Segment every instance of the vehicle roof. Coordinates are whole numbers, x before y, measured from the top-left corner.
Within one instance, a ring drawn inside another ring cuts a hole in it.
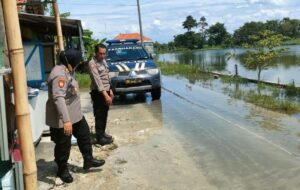
[[[107,40],[106,42],[108,45],[108,47],[115,46],[131,46],[129,45],[136,46],[141,46],[141,44],[136,42],[140,41],[137,39],[128,39],[126,40]]]

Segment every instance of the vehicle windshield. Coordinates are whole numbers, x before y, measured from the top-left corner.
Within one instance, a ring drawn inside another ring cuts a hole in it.
[[[107,61],[110,62],[127,61],[134,60],[138,60],[149,59],[148,55],[144,49],[140,46],[126,46],[120,47],[109,47],[107,53]]]

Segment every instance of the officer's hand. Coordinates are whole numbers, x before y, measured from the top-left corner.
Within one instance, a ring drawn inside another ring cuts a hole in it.
[[[111,104],[112,106],[112,98],[108,95],[104,97],[106,98],[105,99],[106,105],[110,106]]]
[[[114,94],[112,90],[110,90],[110,96],[112,100],[114,98]]]
[[[64,129],[64,134],[68,136],[72,135],[72,123],[71,122],[68,122],[64,123],[64,127],[63,125]]]

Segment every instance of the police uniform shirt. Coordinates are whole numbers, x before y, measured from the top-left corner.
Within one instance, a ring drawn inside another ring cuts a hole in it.
[[[58,128],[62,128],[64,123],[69,121],[73,124],[81,120],[83,116],[82,110],[81,109],[81,105],[78,85],[77,81],[72,76],[64,65],[56,65],[52,70],[48,79],[48,100],[46,104],[46,124],[51,127]]]
[[[94,57],[89,63],[89,68],[91,80],[91,90],[96,90],[100,92],[105,91],[109,91],[110,89],[110,83],[108,66],[105,60],[104,60],[101,62],[100,62]]]

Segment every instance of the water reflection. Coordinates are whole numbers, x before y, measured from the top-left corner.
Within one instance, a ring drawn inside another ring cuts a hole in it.
[[[290,126],[288,122],[283,119],[287,116],[278,112],[270,111],[261,107],[250,104],[245,104],[244,107],[248,112],[239,115],[242,116],[251,124],[249,126],[253,127],[264,133],[264,135],[266,131],[270,135],[275,135],[275,136],[271,138],[280,138],[276,135],[283,135],[292,134]],[[255,87],[254,85],[245,87],[246,84],[233,83],[228,85],[224,89],[223,87],[223,92],[234,98],[228,100],[228,104],[231,105],[239,99],[243,99],[247,96],[247,92],[245,92],[245,88],[251,89],[251,91],[255,90],[258,93],[266,94],[271,92],[267,89],[258,90],[259,87]],[[295,126],[299,126],[299,122],[292,124]]]
[[[255,123],[256,123],[256,126],[260,126],[262,129],[270,131],[281,131],[283,130],[281,126],[280,127],[280,123],[282,115],[275,112],[266,111],[265,109],[255,106],[249,106],[250,108],[250,112],[248,116],[246,116],[247,121],[248,120],[250,120]]]
[[[187,52],[177,53],[171,53],[161,54],[158,56],[158,60],[164,62],[176,63],[187,64],[198,64],[203,70],[212,71],[216,71],[221,72],[225,74],[235,74],[235,64],[237,64],[238,68],[239,75],[243,76],[248,78],[257,79],[257,72],[253,70],[250,70],[244,67],[245,50],[240,48],[236,48],[234,49],[210,50],[200,50]],[[287,48],[289,49],[274,61],[278,64],[268,69],[263,71],[261,75],[261,79],[265,81],[269,81],[277,83],[288,84],[295,82],[295,86],[300,86],[300,79],[299,75],[300,67],[300,45],[293,46],[283,46],[283,48]],[[225,54],[229,52],[233,52],[236,54],[236,58],[231,59],[227,61]]]

